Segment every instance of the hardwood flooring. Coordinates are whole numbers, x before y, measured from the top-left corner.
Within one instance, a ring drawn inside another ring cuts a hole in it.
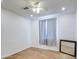
[[[36,48],[30,48],[26,49],[22,51],[8,57],[4,58],[5,59],[76,59],[76,58],[62,53],[54,51],[47,50]]]

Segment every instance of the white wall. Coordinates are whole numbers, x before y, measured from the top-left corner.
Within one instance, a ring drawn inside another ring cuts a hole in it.
[[[55,15],[57,16],[53,16],[57,18],[56,24],[56,28],[57,42],[57,46],[55,47],[53,47],[42,45],[39,44],[39,20],[35,19],[36,20],[32,21],[32,46],[45,49],[55,50],[58,51],[59,49],[59,41],[60,39],[71,40],[76,40],[74,41],[78,40],[76,38],[76,13],[72,13],[72,14],[58,15],[59,16]],[[45,18],[46,20],[46,17]],[[50,18],[50,17],[49,16],[49,18]]]
[[[76,41],[77,39],[76,35],[77,36],[76,34],[78,33],[75,31],[77,31],[77,27],[76,23],[77,25],[76,13],[72,13],[74,14],[61,15],[57,17],[57,38],[59,39],[72,40]]]
[[[18,52],[22,50],[30,47],[31,45],[31,20],[27,19],[26,19],[11,12],[7,11],[3,9],[2,8],[1,15],[1,39],[2,43],[1,41],[2,47],[2,53],[1,51],[2,57],[5,57]]]

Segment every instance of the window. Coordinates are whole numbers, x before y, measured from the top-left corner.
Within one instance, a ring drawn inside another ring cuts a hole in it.
[[[56,18],[52,18],[54,19],[41,20],[39,22],[39,43],[44,45],[55,46],[56,46]]]

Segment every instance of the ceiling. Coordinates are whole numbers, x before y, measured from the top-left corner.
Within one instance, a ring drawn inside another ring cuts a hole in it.
[[[3,0],[1,4],[1,6],[2,8],[13,12],[19,15],[26,17],[30,17],[31,14],[38,17],[52,14],[58,14],[67,13],[71,13],[76,12],[77,8],[77,0]],[[37,1],[41,2],[41,7],[44,9],[42,10],[41,11],[39,14],[35,13],[30,9],[26,10],[22,9],[25,7],[30,7],[30,5],[29,1],[32,2]],[[64,11],[62,11],[61,8],[64,7],[67,9]]]

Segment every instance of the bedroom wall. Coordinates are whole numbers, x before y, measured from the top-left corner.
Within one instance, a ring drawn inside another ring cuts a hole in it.
[[[3,9],[1,11],[1,56],[2,58],[13,54],[23,50],[27,48],[31,47],[31,20],[27,18],[28,19],[26,19],[11,12]]]
[[[32,46],[45,49],[55,50],[58,51],[59,49],[59,41],[60,39],[71,40],[75,40],[76,41],[77,40],[76,35],[76,13],[72,13],[70,14],[58,15],[54,15],[53,18],[56,17],[57,18],[56,25],[56,30],[57,42],[57,46],[55,47],[53,47],[42,45],[39,44],[39,20],[37,20],[37,18],[33,20],[35,21],[32,21],[32,39],[33,37],[32,42]],[[49,16],[48,18],[50,18]],[[44,17],[43,16],[43,18],[44,18]],[[45,18],[46,20],[46,17]]]
[[[57,35],[58,39],[61,39],[72,40],[76,41],[77,39],[76,35],[77,37],[76,33],[77,35],[77,24],[76,13],[72,13],[74,14],[61,15],[57,17]]]

